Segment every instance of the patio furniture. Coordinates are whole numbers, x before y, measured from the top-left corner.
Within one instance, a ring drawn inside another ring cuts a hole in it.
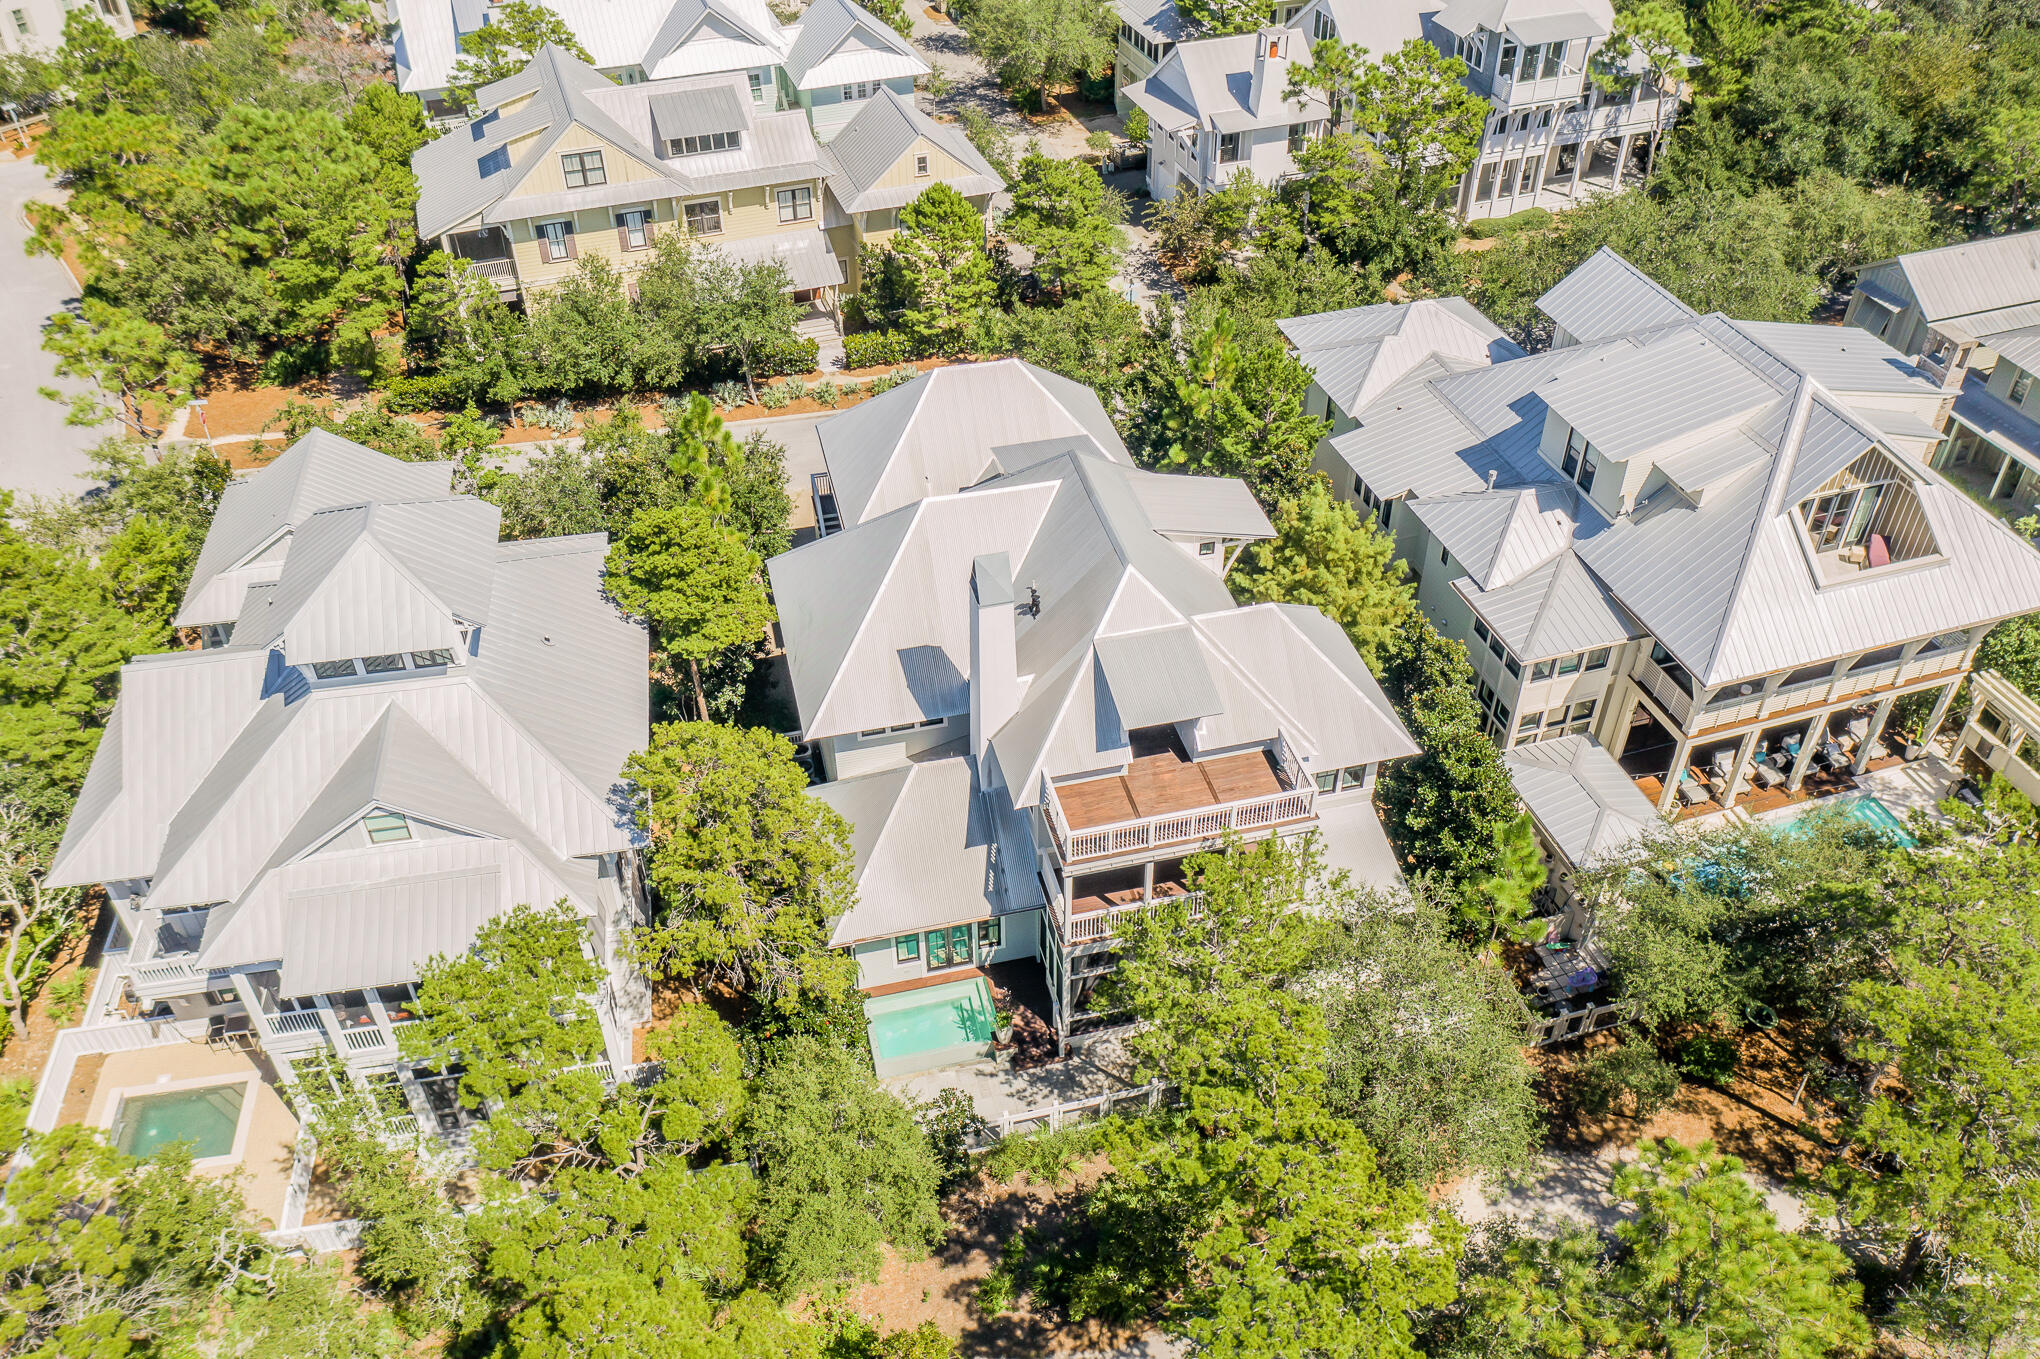
[[[1760,761],[1752,765],[1752,775],[1763,788],[1773,788],[1784,782],[1786,775],[1770,764]]]
[[[1890,564],[1888,545],[1881,534],[1871,533],[1867,539],[1867,563],[1872,569]]]
[[[1848,755],[1840,744],[1831,738],[1822,743],[1816,757],[1821,764],[1830,771],[1838,771],[1848,765]]]
[[[1681,781],[1678,787],[1678,795],[1687,806],[1694,806],[1707,801],[1709,797],[1709,790],[1704,782],[1696,778],[1689,772]]]

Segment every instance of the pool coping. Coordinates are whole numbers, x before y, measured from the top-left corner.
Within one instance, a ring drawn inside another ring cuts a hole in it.
[[[107,1107],[105,1116],[95,1125],[110,1136],[118,1121],[121,1108],[127,1099],[178,1093],[188,1090],[238,1085],[242,1087],[243,1095],[230,1151],[213,1156],[193,1158],[193,1169],[212,1169],[242,1164],[252,1125],[256,1102],[256,1086],[262,1083],[261,1073],[251,1071],[244,1078],[215,1074],[117,1087],[105,1093]]]
[[[896,1058],[882,1057],[873,1039],[874,1019],[870,1007],[874,1000],[883,1004],[879,1014],[888,1014],[936,1002],[933,994],[955,988],[955,998],[970,994],[981,998],[987,1010],[995,1014],[997,1002],[987,978],[980,975],[878,997],[866,996],[863,1005],[866,1022],[866,1041],[875,1071],[882,1079],[892,1079],[981,1063],[990,1057],[994,1044],[989,1040],[982,1043],[949,1044],[924,1051],[938,1059],[928,1064],[905,1069],[886,1070],[890,1063],[910,1061],[925,1054],[916,1053]]]

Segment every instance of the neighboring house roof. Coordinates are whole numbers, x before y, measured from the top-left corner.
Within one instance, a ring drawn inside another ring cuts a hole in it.
[[[1196,538],[1252,527],[1263,537],[1272,533],[1264,517],[1251,526],[1231,497],[1209,500],[1222,524],[1190,523],[1191,501],[1143,491],[1180,477],[1134,469],[1087,449],[1063,451],[954,494],[937,494],[780,557],[769,564],[804,729],[811,739],[969,711],[970,575],[977,556],[1005,553],[1017,594],[1041,601],[1016,621],[1015,656],[1023,687],[1014,714],[989,736],[1002,782],[1016,807],[1033,801],[1043,776],[1124,763],[1128,726],[1199,718],[1200,739],[1211,749],[1269,740],[1279,731],[1322,768],[1369,763],[1415,751],[1349,640],[1316,610],[1267,605],[1238,610],[1218,573],[1196,555]],[[1165,504],[1174,517],[1169,538],[1148,514],[1149,503]]]
[[[1962,389],[1950,409],[1953,418],[2002,448],[2017,451],[2030,460],[2040,461],[2040,422],[1988,390],[1989,373],[1971,371],[1965,377]]]
[[[1412,512],[1455,538],[1454,556],[1476,565],[1503,560],[1515,534],[1517,564],[1538,555],[1522,488],[1564,481],[1539,452],[1550,411],[1575,426],[1609,457],[1642,460],[1653,470],[1631,512],[1609,524],[1583,506],[1570,548],[1592,577],[1553,567],[1507,583],[1493,573],[1456,585],[1525,659],[1557,654],[1648,630],[1704,685],[1719,685],[2040,608],[2040,557],[1936,473],[1885,448],[1881,426],[1823,381],[1824,376],[1884,405],[1899,395],[1938,400],[1924,384],[1893,373],[1891,356],[1875,344],[1832,328],[1755,326],[1710,315],[1668,325],[1649,290],[1631,290],[1626,270],[1603,263],[1594,272],[1639,301],[1637,332],[1456,374],[1406,380],[1354,415],[1361,425],[1330,444],[1376,494],[1412,496]],[[1802,549],[1797,505],[1856,461],[1879,448],[1911,477],[1938,552],[1900,568],[1818,583]],[[1616,310],[1589,307],[1612,325]]]
[[[549,5],[600,69],[641,68],[652,79],[777,65],[782,59],[789,41],[763,0],[555,0]],[[461,56],[460,35],[479,30],[490,18],[486,0],[391,0],[389,15],[392,25],[398,86],[403,92],[423,94],[447,88]]]
[[[1436,9],[1435,3],[1378,3],[1374,0],[1318,0],[1299,11],[1290,22],[1290,26],[1314,35],[1314,20],[1307,17],[1315,10],[1325,11],[1335,24],[1340,41],[1365,47],[1377,60],[1400,49],[1408,41],[1425,36],[1424,17]]]
[[[1116,461],[1130,461],[1124,445],[1095,393],[1084,386],[1017,359],[937,368],[892,391],[822,422],[816,430],[833,485],[838,511],[846,525],[858,524],[935,494],[948,494],[1018,464],[1000,453],[1046,440],[1077,439]]]
[[[2040,300],[2040,231],[2029,231],[1905,254],[1895,258],[1925,319],[1936,322]]]
[[[1598,518],[1568,482],[1545,483],[1415,499],[1410,506],[1437,542],[1448,551],[1482,590],[1494,589],[1511,583],[1570,548],[1583,513]]]
[[[925,760],[812,788],[811,794],[841,813],[851,825],[858,904],[833,924],[831,947],[1039,908],[1044,900],[1037,875],[1032,870],[1028,833],[1009,803],[981,796],[975,765],[967,755]]]
[[[2028,372],[2040,372],[2040,324],[2013,330],[1994,333],[1987,337],[1987,343],[2007,362]]]
[[[1524,356],[1524,352],[1462,296],[1400,304],[1386,303],[1281,320],[1276,323],[1318,385],[1341,412],[1354,412],[1409,374],[1418,364],[1433,356],[1474,367]]]
[[[1738,321],[1731,324],[1769,351],[1839,395],[1905,395],[1937,400],[1940,393],[1899,350],[1858,327]],[[1866,407],[1862,414],[1874,419],[1883,413]]]
[[[783,64],[796,89],[811,90],[858,80],[880,80],[927,75],[930,67],[909,42],[881,20],[851,0],[814,0],[802,14]]]
[[[1522,800],[1545,835],[1573,868],[1585,867],[1626,850],[1662,821],[1656,810],[1614,758],[1590,736],[1577,734],[1515,747],[1503,755],[1504,764]]]
[[[933,182],[944,182],[966,197],[997,194],[1005,182],[957,126],[938,123],[917,108],[912,100],[888,88],[864,103],[850,121],[834,134],[822,151],[829,187],[842,211],[856,213],[900,207],[914,199]],[[904,184],[885,186],[880,183],[923,138],[965,166],[963,174],[910,179]]]
[[[742,75],[722,74],[618,86],[561,48],[548,45],[521,72],[476,91],[485,115],[424,145],[411,158],[419,189],[417,228],[427,238],[469,226],[824,177],[820,151],[804,115],[797,110],[769,114],[752,105]],[[629,179],[611,171],[605,184],[577,189],[519,193],[532,170],[575,127],[591,132],[649,174]],[[739,148],[667,159],[660,153],[678,129],[741,132]],[[507,115],[497,110],[528,95],[530,103]],[[719,128],[707,126],[711,117],[737,120]]]
[[[1145,80],[1126,86],[1124,92],[1165,132],[1194,126],[1226,133],[1320,119],[1329,113],[1324,101],[1314,95],[1291,101],[1284,94],[1292,64],[1309,64],[1308,49],[1300,39],[1291,42],[1291,57],[1263,57],[1258,32],[1180,42]]]
[[[286,993],[401,981],[422,954],[464,947],[479,922],[518,902],[566,899],[594,911],[596,869],[584,857],[630,849],[640,838],[621,796],[621,765],[648,735],[645,631],[619,617],[602,593],[604,535],[498,543],[496,510],[471,498],[441,498],[320,509],[294,527],[274,582],[256,587],[227,647],[138,658],[123,668],[120,696],[51,870],[53,883],[147,880],[149,906],[210,905],[200,960],[213,968],[282,962]],[[273,487],[310,487],[335,464],[356,468],[365,484],[389,484],[404,464],[327,435],[313,435],[252,478],[254,489],[209,534],[206,552],[247,537],[255,505],[289,504]],[[311,662],[460,639],[464,623],[470,640],[459,661],[346,680],[310,681],[299,667]],[[374,808],[404,813],[419,831],[406,843],[347,847],[342,840]]]
[[[1610,248],[1603,246],[1537,300],[1537,307],[1575,340],[1584,343],[1691,320],[1697,313]]]

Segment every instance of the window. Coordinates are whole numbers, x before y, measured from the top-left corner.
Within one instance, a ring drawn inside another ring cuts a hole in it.
[[[2033,374],[2021,371],[2012,381],[2009,391],[2009,399],[2012,404],[2019,404],[2024,402],[2033,385]]]
[[[1337,770],[1315,774],[1315,780],[1316,788],[1319,793],[1329,794],[1336,790],[1338,775]]]
[[[1540,112],[1537,125],[1540,129],[1549,128],[1554,118],[1555,106],[1545,106]]]
[[[947,717],[935,717],[923,721],[917,724],[919,728],[931,728],[943,726],[947,722]]]
[[[453,658],[452,650],[443,648],[423,651],[414,651],[409,654],[414,668],[420,668],[451,665]]]
[[[1576,482],[1583,491],[1591,492],[1595,479],[1597,469],[1594,446],[1575,428],[1570,430],[1561,463],[1561,471]]]
[[[1451,563],[1449,551],[1441,545],[1440,556],[1441,564],[1449,567]]]
[[[1321,8],[1313,15],[1313,35],[1314,41],[1319,41],[1334,38],[1336,34],[1336,28],[1329,15]]]
[[[1555,662],[1551,660],[1541,660],[1534,663],[1531,677],[1533,681],[1541,681],[1551,678],[1555,669]]]
[[[1497,660],[1502,659],[1505,654],[1505,648],[1499,637],[1491,636],[1488,640],[1488,648]]]
[[[1557,660],[1557,674],[1562,677],[1575,674],[1580,671],[1582,659],[1579,655],[1567,656]]]
[[[1871,483],[1846,490],[1819,495],[1801,505],[1802,515],[1810,538],[1817,551],[1855,544],[1867,536],[1877,506],[1888,483]]]
[[[1306,143],[1308,125],[1304,123],[1289,124],[1288,132],[1287,149],[1292,154],[1302,151]]]
[[[1484,621],[1476,617],[1474,621],[1473,630],[1477,638],[1484,643],[1491,641],[1491,633]]]
[[[1384,529],[1388,527],[1391,518],[1393,501],[1383,499],[1372,492],[1357,476],[1354,485],[1356,496],[1365,507],[1373,511],[1378,525]]]
[[[909,934],[895,937],[895,964],[904,964],[919,960],[920,938],[918,934]]]
[[[766,72],[754,70],[748,73],[748,80],[752,100],[754,104],[760,104],[764,102],[766,79]]]
[[[617,214],[616,221],[620,248],[626,251],[647,249],[650,244],[650,210],[633,210]]]
[[[1609,663],[1612,649],[1607,647],[1593,649],[1586,653],[1584,669],[1589,672],[1605,668]]]
[[[1522,671],[1521,664],[1513,654],[1505,651],[1501,658],[1508,673],[1512,678],[1520,678]]]
[[[363,823],[372,844],[380,844],[411,840],[412,834],[406,816],[402,813],[386,811],[375,811],[364,817]]]
[[[1237,162],[1241,157],[1241,135],[1237,133],[1223,133],[1218,140],[1217,161],[1222,164]]]
[[[874,81],[858,81],[841,85],[841,101],[849,102],[871,99],[881,87],[880,82]]]
[[[1204,541],[1199,543],[1198,552],[1199,556],[1211,556],[1215,554],[1217,545],[1215,541]]]
[[[930,157],[926,154],[916,154],[914,158],[914,173],[916,177],[927,177],[930,173]]]
[[[387,1017],[393,1023],[409,1022],[417,1017],[414,1007],[415,993],[414,988],[409,982],[376,987],[376,996],[383,1006]]]
[[[561,164],[566,186],[570,188],[596,187],[606,184],[606,174],[601,150],[562,153]]]
[[[1570,729],[1583,732],[1590,723],[1598,701],[1590,699],[1573,705],[1569,720]]]
[[[542,260],[547,263],[568,261],[576,257],[573,222],[569,221],[557,221],[538,224]]]
[[[1498,74],[1505,79],[1513,79],[1520,50],[1519,45],[1512,39],[1505,39],[1501,49],[1501,57]]]
[[[860,738],[872,738],[886,734],[886,728],[882,726],[878,728],[863,730],[858,733]]]
[[[1523,80],[1535,80],[1538,75],[1543,47],[1539,44],[1530,44],[1523,49],[1516,76]]]
[[[1563,42],[1554,42],[1545,45],[1539,78],[1546,80],[1554,79],[1560,74],[1567,45]]]
[[[980,948],[999,948],[1002,943],[1002,929],[1000,920],[993,919],[979,923],[977,927],[977,943]]]
[[[927,965],[930,970],[969,963],[971,959],[971,928],[968,924],[926,931],[927,949]]]
[[[26,10],[17,8],[11,11],[12,21],[18,34],[23,36],[30,35],[33,31]]]
[[[390,673],[406,669],[402,653],[379,655],[364,657],[362,663],[365,671],[370,674]]]
[[[1523,714],[1519,720],[1517,729],[1519,733],[1533,732],[1539,729],[1542,724],[1544,714],[1540,711]]]
[[[691,235],[709,235],[720,234],[722,230],[719,199],[684,205],[684,219],[687,233]]]
[[[741,131],[728,131],[673,139],[669,144],[670,154],[676,156],[691,156],[720,151],[741,149]]]
[[[1369,766],[1364,765],[1345,768],[1342,772],[1342,788],[1353,789],[1364,787],[1367,781]]]
[[[779,220],[783,223],[809,220],[813,217],[812,189],[806,186],[776,191]]]
[[[314,663],[313,670],[316,677],[320,679],[330,679],[353,676],[357,673],[354,660],[326,661]]]

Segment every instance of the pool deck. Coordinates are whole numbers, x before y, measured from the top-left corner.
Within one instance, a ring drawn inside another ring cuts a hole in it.
[[[881,1082],[903,1098],[916,1103],[925,1102],[947,1088],[968,1094],[980,1116],[995,1124],[1005,1116],[1016,1116],[1137,1086],[1132,1062],[1117,1034],[1107,1034],[1091,1042],[1072,1057],[1055,1064],[1017,1071],[1003,1070],[989,1061],[911,1074]]]
[[[1852,779],[1829,795],[1753,811],[1744,805],[1687,819],[1680,824],[1703,829],[1758,821],[1767,823],[1792,819],[1817,809],[1833,797],[1868,792],[1886,805],[1901,822],[1917,809],[1937,818],[1936,805],[1963,776],[1947,755],[1947,740],[1939,739],[1927,756],[1913,762],[1888,762]]]
[[[243,1108],[238,1154],[197,1164],[198,1174],[238,1176],[242,1194],[253,1216],[272,1226],[279,1222],[292,1169],[298,1122],[249,1055],[235,1048],[209,1046],[202,1042],[183,1042],[104,1054],[82,1100],[68,1100],[59,1122],[81,1122],[110,1130],[121,1098],[250,1079],[250,1102]]]

